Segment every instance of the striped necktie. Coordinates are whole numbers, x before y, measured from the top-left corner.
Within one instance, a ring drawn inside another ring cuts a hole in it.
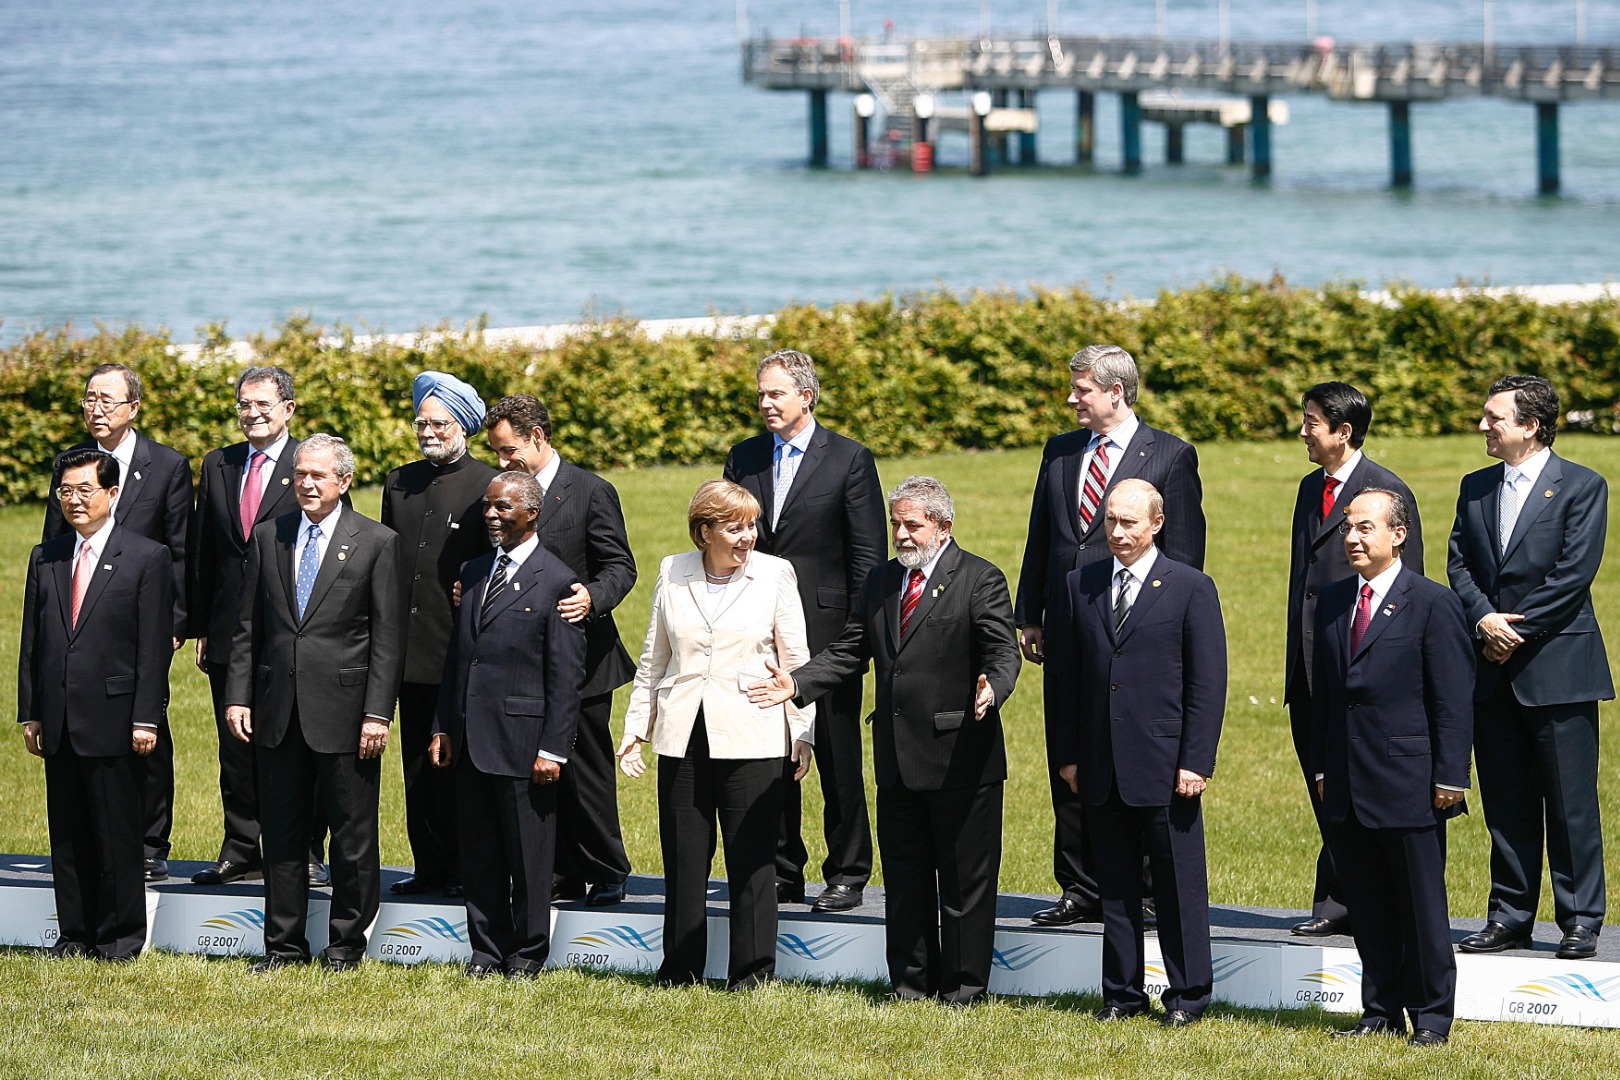
[[[907,587],[902,601],[900,634],[904,637],[908,629],[910,621],[920,600],[924,584],[924,574],[920,568],[910,570]]]
[[[1099,440],[1090,461],[1082,488],[1080,504],[1080,514],[1082,530],[1089,528],[1102,502],[1103,493],[1107,486],[1109,465],[1108,448],[1113,444],[1105,437]]]

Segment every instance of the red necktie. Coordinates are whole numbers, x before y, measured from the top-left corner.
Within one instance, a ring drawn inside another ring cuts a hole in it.
[[[1359,650],[1370,623],[1373,591],[1371,584],[1363,584],[1351,629],[1350,645],[1352,657]]]
[[[1327,521],[1334,505],[1334,493],[1341,482],[1330,476],[1325,478],[1322,498],[1321,517],[1323,521]]]
[[[1086,479],[1082,489],[1080,505],[1080,516],[1083,530],[1089,527],[1102,501],[1102,495],[1107,485],[1107,475],[1105,471],[1109,464],[1107,449],[1110,444],[1108,438],[1103,438],[1098,443],[1088,467]]]
[[[907,588],[902,601],[901,614],[901,636],[903,637],[907,631],[910,620],[919,602],[924,584],[924,575],[921,569],[912,569],[909,575]]]
[[[91,544],[81,541],[73,572],[73,589],[71,607],[71,625],[76,629],[81,607],[89,586],[93,570]]]
[[[262,496],[261,473],[267,458],[266,454],[255,450],[250,452],[251,462],[244,485],[240,505],[241,525],[244,538],[249,538],[261,504]]]

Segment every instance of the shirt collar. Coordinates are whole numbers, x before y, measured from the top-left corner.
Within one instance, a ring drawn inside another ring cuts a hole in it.
[[[1141,425],[1138,418],[1133,411],[1128,411],[1125,419],[1111,430],[1105,436],[1098,436],[1094,431],[1088,446],[1088,452],[1094,450],[1101,438],[1107,438],[1115,449],[1122,450],[1127,448]]]
[[[247,463],[251,466],[254,453],[260,453],[265,456],[269,465],[273,466],[279,462],[280,457],[285,450],[290,439],[290,433],[285,430],[278,439],[263,450],[258,450],[249,443]]]
[[[1117,557],[1113,557],[1113,573],[1116,580],[1120,571],[1124,570],[1130,573],[1137,581],[1139,585],[1147,579],[1159,556],[1159,552],[1155,544],[1143,556],[1130,566],[1125,566]]]
[[[319,524],[323,536],[329,538],[333,536],[343,511],[341,499],[333,509]],[[313,524],[306,513],[301,513],[301,539],[307,540],[310,528]]]
[[[110,513],[102,527],[96,532],[87,537],[81,537],[75,547],[75,559],[78,555],[78,548],[85,544],[89,545],[93,558],[98,559],[102,556],[115,524],[113,517]]]
[[[1342,486],[1347,483],[1354,470],[1362,460],[1363,455],[1361,450],[1356,449],[1340,468],[1328,476]]]
[[[1551,454],[1550,448],[1544,447],[1516,466],[1505,466],[1504,479],[1514,471],[1526,479],[1532,486],[1536,483],[1550,458]]]
[[[1380,602],[1389,591],[1403,568],[1403,563],[1398,558],[1391,566],[1371,580],[1359,576],[1358,593],[1361,586],[1372,585],[1374,603]]]
[[[951,538],[947,538],[945,543],[941,545],[939,551],[926,563],[920,568],[923,574],[923,581],[925,586],[930,579],[941,558],[952,542]],[[906,576],[909,580],[910,572],[908,568]]]
[[[524,563],[537,549],[539,545],[538,534],[535,533],[510,551],[497,551],[495,561],[498,565],[501,554],[505,554],[509,561],[509,576],[517,571]],[[492,567],[491,576],[495,572]]]
[[[557,476],[562,462],[560,455],[553,449],[550,459],[547,463],[534,477],[544,491],[549,491]]]
[[[797,450],[801,455],[805,453],[816,428],[815,420],[811,417],[803,429],[790,440],[783,440],[779,434],[773,434],[774,447],[790,446]]]
[[[134,446],[136,441],[136,430],[132,427],[127,429],[124,437],[117,446],[107,452],[111,454],[127,469],[132,463]],[[101,448],[97,443],[97,449]]]

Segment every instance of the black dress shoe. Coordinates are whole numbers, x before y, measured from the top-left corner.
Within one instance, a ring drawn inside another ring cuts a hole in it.
[[[167,860],[147,857],[144,861],[144,877],[146,881],[151,882],[166,880],[169,876]]]
[[[340,972],[352,971],[358,968],[361,962],[359,958],[335,958],[323,954],[320,959],[321,966],[329,971]]]
[[[505,977],[510,980],[532,979],[538,976],[541,970],[539,966],[506,966],[502,970]]]
[[[1291,929],[1292,935],[1309,937],[1322,936],[1344,935],[1350,932],[1348,924],[1342,921],[1325,918],[1314,917],[1294,925]]]
[[[624,882],[604,882],[591,885],[585,897],[587,906],[593,907],[614,905],[622,902],[626,896]]]
[[[252,966],[248,969],[251,974],[264,974],[273,972],[282,968],[298,966],[302,966],[308,963],[307,959],[278,955],[268,957]]]
[[[1373,1035],[1394,1034],[1399,1035],[1404,1034],[1404,1029],[1394,1029],[1385,1019],[1368,1019],[1358,1022],[1353,1028],[1332,1031],[1331,1038],[1357,1038]]]
[[[1140,1008],[1128,1008],[1116,1005],[1106,1005],[1093,1014],[1093,1018],[1100,1022],[1110,1022],[1128,1019],[1141,1015],[1144,1010]]]
[[[312,888],[326,887],[331,885],[331,876],[322,864],[313,862],[308,864],[308,885]]]
[[[1031,922],[1039,926],[1063,926],[1083,922],[1100,920],[1100,911],[1066,895],[1060,897],[1052,907],[1041,909],[1031,915]]]
[[[1155,902],[1150,899],[1144,899],[1142,906],[1142,920],[1144,929],[1156,929],[1158,924]]]
[[[191,879],[192,884],[202,886],[219,886],[246,879],[262,878],[262,867],[223,859],[193,875]]]
[[[463,884],[459,881],[452,881],[447,883],[443,886],[442,895],[447,898],[463,898],[465,895],[465,890]]]
[[[1597,933],[1593,929],[1578,925],[1573,927],[1563,936],[1556,954],[1558,959],[1588,959],[1594,957],[1597,949]]]
[[[804,888],[802,883],[779,882],[776,885],[777,904],[796,903],[804,903]]]
[[[1425,1029],[1419,1029],[1413,1033],[1408,1040],[1408,1045],[1416,1047],[1433,1047],[1445,1045],[1448,1040],[1447,1036],[1436,1031]]]
[[[813,911],[825,913],[851,910],[863,904],[863,891],[860,887],[836,884],[826,886],[811,907]]]
[[[390,884],[389,888],[390,892],[396,895],[415,895],[439,891],[444,885],[443,879],[416,875],[408,875]]]
[[[504,969],[497,963],[468,962],[463,969],[465,975],[472,978],[482,978],[500,976]]]
[[[1514,930],[1497,921],[1488,921],[1483,929],[1467,936],[1457,945],[1461,951],[1471,953],[1492,953],[1517,948],[1530,948],[1531,942],[1529,934]]]
[[[1200,1017],[1185,1010],[1177,1009],[1168,1012],[1160,1022],[1162,1027],[1171,1028],[1178,1028],[1187,1027],[1199,1021]]]
[[[587,897],[587,888],[584,882],[577,882],[559,878],[554,880],[552,892],[552,899],[553,903],[560,902],[576,901]]]
[[[86,943],[70,940],[60,939],[48,950],[48,955],[54,958],[92,957],[96,955],[94,949]]]

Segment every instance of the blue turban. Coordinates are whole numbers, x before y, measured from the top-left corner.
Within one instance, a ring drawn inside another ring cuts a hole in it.
[[[481,429],[486,410],[483,400],[471,385],[445,372],[429,370],[421,373],[414,379],[412,389],[413,407],[419,412],[426,397],[434,397],[460,425],[464,432],[470,435]]]

